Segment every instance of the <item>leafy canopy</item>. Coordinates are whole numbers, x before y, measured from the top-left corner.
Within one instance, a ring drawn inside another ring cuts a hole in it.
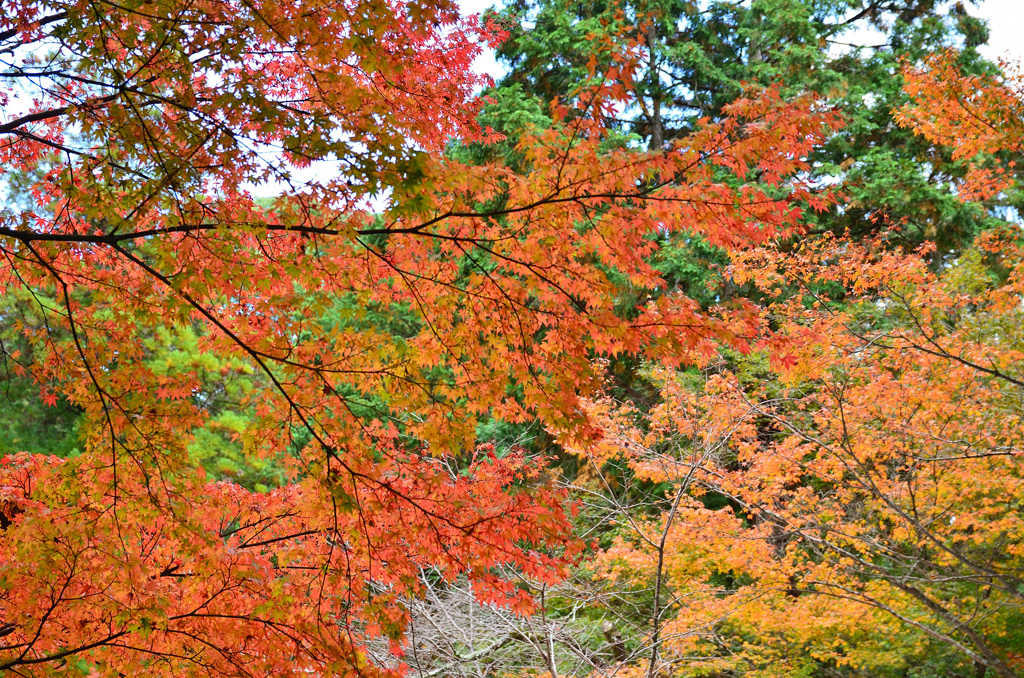
[[[3,344],[6,364],[39,387],[45,401],[81,410],[75,457],[9,454],[0,466],[0,669],[33,676],[95,671],[101,675],[380,675],[401,673],[409,599],[423,594],[425,578],[468,578],[478,599],[526,612],[532,603],[517,581],[555,582],[578,553],[560,493],[540,474],[539,462],[514,449],[500,457],[474,439],[480,417],[515,423],[531,418],[586,432],[578,397],[595,389],[601,373],[593,357],[642,352],[675,365],[708,353],[719,340],[744,346],[761,320],[744,304],[708,313],[680,292],[637,299],[624,314],[612,273],[646,290],[665,286],[649,260],[659,248],[657,234],[690,232],[724,249],[743,249],[795,229],[806,207],[825,204],[793,177],[806,170],[805,156],[838,122],[807,99],[786,103],[777,91],[749,92],[657,153],[641,154],[608,141],[607,112],[628,104],[639,41],[633,36],[606,46],[615,69],[594,69],[580,96],[517,141],[518,164],[467,164],[441,153],[457,136],[464,145],[495,139],[477,126],[470,60],[499,30],[459,18],[451,2],[134,0],[113,7],[95,0],[9,2],[0,21],[0,97],[8,114],[0,125],[0,172],[6,185],[29,185],[31,199],[12,202],[0,215],[0,293],[21,306],[20,346]],[[208,479],[204,461],[254,458],[285,460],[283,485],[264,493]],[[366,211],[371,197],[384,205],[378,216]],[[269,203],[252,197],[258,189],[277,194]]]

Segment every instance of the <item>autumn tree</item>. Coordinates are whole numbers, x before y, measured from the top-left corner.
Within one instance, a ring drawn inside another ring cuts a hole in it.
[[[666,599],[654,598],[651,629],[642,637],[652,649],[648,663],[632,666],[632,671],[659,672],[658,662],[698,676],[733,670],[748,675],[859,675],[905,675],[908,670],[979,676],[1019,676],[1022,666],[1020,555],[1024,529],[1020,523],[1022,431],[1021,241],[1015,228],[991,231],[938,273],[929,265],[927,247],[910,254],[887,251],[883,239],[863,244],[826,239],[735,254],[731,273],[776,300],[765,309],[777,331],[765,336],[760,355],[719,354],[696,372],[656,371],[662,402],[649,413],[605,398],[587,405],[604,435],[573,448],[596,466],[620,458],[638,475],[669,483],[660,511],[652,520],[630,515],[602,559],[609,581],[669,589]],[[960,188],[963,201],[1014,190],[1012,156],[1019,151],[1020,99],[1011,79],[1003,81],[963,74],[949,53],[908,69],[908,89],[914,101],[900,112],[902,122],[935,140],[955,144],[952,154],[971,166]]]
[[[647,378],[660,386],[660,400],[650,408],[604,396],[584,404],[600,434],[581,441],[568,432],[562,439],[593,471],[579,476],[584,493],[601,498],[618,526],[597,564],[610,592],[633,607],[631,641],[647,650],[622,659],[623,675],[912,675],[1017,676],[1022,668],[1020,555],[1021,441],[1021,242],[1016,228],[992,230],[937,271],[928,244],[915,253],[892,252],[886,235],[864,242],[827,238],[733,254],[730,274],[772,301],[764,310],[774,332],[765,335],[759,350],[745,356],[725,350],[684,372],[649,365]],[[910,103],[896,114],[901,123],[946,148],[967,170],[953,190],[962,203],[1016,194],[1015,156],[1020,150],[1020,78],[971,75],[957,53],[945,53],[905,66]],[[661,486],[654,504],[630,504],[613,485],[615,468],[626,467],[637,485]]]
[[[897,121],[931,141],[952,148],[952,157],[970,169],[958,186],[961,201],[988,200],[1003,192],[1015,193],[1019,170],[1015,170],[1022,149],[1020,135],[1024,119],[1024,88],[1018,66],[1006,65],[1006,73],[973,73],[965,67],[963,55],[953,49],[932,55],[919,62],[906,62],[903,69],[906,79],[905,90],[911,99],[897,111]]]
[[[500,29],[461,18],[450,3],[131,2],[115,6],[83,0],[15,3],[0,17],[2,122],[0,160],[5,182],[28,184],[32,200],[13,202],[0,214],[0,291],[26,309],[15,327],[26,347],[3,347],[6,366],[37,385],[45,402],[79,409],[78,453],[71,458],[8,454],[1,465],[0,668],[17,674],[204,675],[401,674],[411,600],[427,594],[424,572],[440,581],[468,581],[477,600],[525,614],[533,602],[517,579],[554,584],[579,552],[559,492],[541,472],[542,462],[513,449],[500,456],[475,441],[480,416],[516,423],[529,418],[585,433],[578,400],[600,382],[593,357],[643,351],[672,365],[706,353],[719,341],[743,344],[760,319],[744,305],[708,313],[679,292],[638,301],[627,315],[620,312],[612,271],[652,290],[663,283],[649,262],[660,232],[688,231],[728,249],[742,249],[796,229],[806,205],[822,205],[794,176],[837,117],[805,100],[787,104],[776,92],[751,92],[659,153],[645,154],[611,144],[602,117],[627,103],[638,41],[611,42],[615,70],[596,70],[575,105],[552,110],[552,125],[520,138],[521,167],[464,164],[441,153],[455,136],[468,143],[494,138],[477,124],[470,62],[485,41],[501,39]],[[244,458],[283,458],[286,483],[266,493],[210,481],[194,446],[213,434]],[[215,394],[222,385],[241,417],[227,424]],[[368,318],[408,318],[401,330]],[[252,197],[260,189],[277,195],[269,203]]]

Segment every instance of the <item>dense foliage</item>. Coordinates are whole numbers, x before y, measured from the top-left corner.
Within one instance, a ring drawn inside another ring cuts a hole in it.
[[[0,359],[0,668],[14,675],[427,676],[1018,676],[1024,669],[1022,425],[1024,255],[1016,215],[1024,107],[1019,80],[977,54],[988,32],[963,4],[924,0],[515,1],[482,17],[460,17],[453,3],[191,0],[17,1],[0,15]],[[492,45],[508,71],[497,84],[471,73],[472,59]],[[845,44],[867,30],[878,39],[870,48]]]

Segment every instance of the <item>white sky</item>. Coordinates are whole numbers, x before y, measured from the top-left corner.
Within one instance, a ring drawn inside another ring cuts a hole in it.
[[[990,32],[989,44],[982,51],[983,55],[991,59],[1005,58],[1011,61],[1024,61],[1024,0],[983,0],[975,6],[968,5],[970,14],[988,21]],[[502,70],[495,60],[492,52],[488,51],[477,60],[475,67],[476,71],[497,77],[501,75]],[[459,0],[463,14],[481,13],[493,5],[501,5],[500,0]]]
[[[979,7],[973,8],[969,13],[988,20],[990,32],[989,44],[983,54],[989,58],[1007,58],[1012,61],[1024,61],[1024,40],[1021,35],[1024,30],[1024,0],[984,0]]]

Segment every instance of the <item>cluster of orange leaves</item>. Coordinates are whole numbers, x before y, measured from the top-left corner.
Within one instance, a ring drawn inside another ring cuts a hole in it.
[[[624,459],[637,478],[668,485],[675,508],[652,520],[619,520],[626,528],[600,560],[604,577],[623,586],[645,588],[658,572],[660,534],[667,533],[662,576],[671,592],[662,635],[667,658],[696,673],[740,669],[758,676],[799,675],[813,661],[861,670],[892,670],[938,641],[1006,677],[1019,672],[1019,641],[1012,631],[1023,615],[1017,573],[1024,562],[1024,411],[1022,407],[1024,254],[1012,233],[986,236],[952,268],[937,276],[923,257],[846,243],[841,252],[826,239],[786,254],[766,247],[736,256],[733,273],[769,292],[782,286],[806,291],[768,308],[780,330],[765,349],[784,352],[788,360],[763,361],[753,375],[721,361],[704,364],[700,378],[657,369],[662,402],[647,414],[603,398],[587,406],[600,433],[597,441],[569,448],[599,466],[612,459]],[[814,294],[825,283],[841,285],[852,293],[843,307]],[[1005,283],[995,285],[980,262],[991,256],[1010,271]]]
[[[912,101],[894,112],[897,123],[912,129],[934,143],[951,148],[954,160],[965,162],[969,169],[958,194],[962,201],[986,200],[1013,184],[1015,161],[1001,162],[996,155],[1007,152],[1018,153],[1024,148],[1021,141],[1024,130],[1024,81],[1011,64],[1003,63],[1004,73],[998,74],[964,75],[958,67],[957,52],[951,50],[933,55],[919,65],[906,65],[903,71],[906,92]]]
[[[886,249],[883,240],[859,244],[828,237],[802,244],[792,251],[765,247],[733,253],[732,276],[779,300],[763,310],[776,329],[758,344],[764,359],[698,361],[687,375],[655,368],[663,402],[647,413],[603,397],[585,405],[596,429],[587,441],[565,432],[567,448],[597,467],[621,458],[637,478],[667,484],[669,509],[654,519],[624,518],[615,545],[600,556],[600,572],[613,584],[648,591],[654,578],[664,579],[666,611],[656,619],[665,671],[702,674],[740,670],[745,675],[805,675],[820,664],[862,672],[902,671],[909,661],[927,662],[939,646],[998,676],[1013,678],[1024,668],[1020,627],[1024,614],[1019,573],[1024,561],[1024,415],[1020,395],[1024,385],[1024,257],[1018,233],[1013,228],[984,235],[955,261],[936,273],[928,245],[911,254]],[[904,69],[910,103],[897,112],[898,120],[970,165],[960,199],[982,201],[1014,185],[1012,155],[1020,153],[1024,114],[1020,77],[965,76],[950,51]],[[642,661],[622,675],[652,675]]]

